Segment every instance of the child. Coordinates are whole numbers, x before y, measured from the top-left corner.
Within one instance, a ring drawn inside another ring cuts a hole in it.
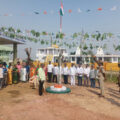
[[[38,77],[39,76],[35,75],[33,76],[29,79],[30,87],[33,87],[31,88],[36,89],[38,85]]]

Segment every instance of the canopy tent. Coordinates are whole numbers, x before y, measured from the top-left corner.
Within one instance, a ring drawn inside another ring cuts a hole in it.
[[[0,36],[0,45],[13,44],[24,44],[25,42],[26,41],[18,39],[14,39],[1,35]]]
[[[23,44],[26,42],[24,40],[18,39],[14,39],[1,35],[0,36],[0,45],[11,45],[9,44],[13,45],[13,60],[14,64],[17,57],[17,44]],[[2,46],[3,47],[0,46],[1,49],[6,49],[6,48]]]

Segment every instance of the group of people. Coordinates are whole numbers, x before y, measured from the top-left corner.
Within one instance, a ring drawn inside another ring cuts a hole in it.
[[[99,95],[104,96],[104,86],[105,72],[103,68],[102,63],[99,67],[98,66],[96,70],[94,67],[94,65],[89,66],[88,64],[84,65],[86,64],[79,64],[76,66],[75,64],[71,64],[71,66],[72,67],[68,68],[66,63],[65,62],[64,67],[58,67],[57,65],[53,66],[50,61],[47,68],[48,68],[48,82],[54,82],[59,83],[60,81],[58,80],[61,74],[62,77],[63,75],[64,84],[68,84],[68,78],[70,78],[70,84],[74,86],[76,84],[76,80],[79,87],[80,86],[84,86],[88,87],[89,85],[93,88],[97,87],[96,86],[96,81],[98,82],[98,86],[101,90],[101,94]]]
[[[96,69],[95,70],[94,65],[88,66],[90,65],[86,65],[80,64],[76,66],[75,64],[71,64],[71,66],[72,67],[68,68],[66,63],[65,62],[63,67],[61,66],[59,67],[55,64],[54,66],[49,60],[49,64],[46,66],[43,64],[35,66],[33,65],[34,64],[30,65],[25,62],[20,63],[19,60],[16,65],[12,66],[11,63],[9,65],[0,63],[0,89],[5,86],[8,85],[15,84],[21,81],[24,82],[25,82],[29,81],[33,88],[36,88],[38,85],[39,83],[39,94],[42,95],[42,90],[44,82],[45,81],[51,82],[62,83],[61,78],[63,78],[64,84],[68,84],[69,77],[70,79],[70,84],[74,86],[76,83],[77,81],[78,86],[86,86],[88,87],[89,85],[94,88],[96,87],[96,81],[98,81],[98,84],[101,90],[101,95],[104,96],[104,80],[105,76],[104,75],[104,71],[103,67],[99,67]]]

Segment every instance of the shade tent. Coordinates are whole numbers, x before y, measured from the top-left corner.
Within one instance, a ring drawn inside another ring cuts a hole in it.
[[[17,57],[17,45],[20,44],[24,44],[26,42],[23,40],[18,39],[14,39],[1,35],[0,36],[0,45],[11,45],[9,44],[13,45],[13,61],[14,63]]]
[[[14,39],[1,35],[0,36],[0,45],[15,44],[24,44],[25,42],[26,41],[18,39]]]

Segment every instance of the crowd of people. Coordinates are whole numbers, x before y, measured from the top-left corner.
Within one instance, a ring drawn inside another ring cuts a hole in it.
[[[37,87],[39,83],[39,94],[42,95],[42,89],[44,86],[44,81],[59,83],[61,83],[61,76],[63,79],[64,84],[68,84],[68,82],[70,78],[70,83],[73,87],[77,83],[78,86],[86,86],[86,87],[90,86],[93,88],[97,87],[96,86],[96,81],[98,82],[98,86],[101,90],[101,96],[104,96],[104,81],[105,77],[104,70],[101,64],[96,70],[94,67],[94,65],[82,64],[74,65],[76,64],[71,64],[71,66],[72,67],[68,68],[66,63],[64,63],[64,66],[60,67],[59,67],[55,64],[54,66],[49,60],[49,64],[46,66],[43,64],[39,64],[36,66],[33,64],[30,65],[25,62],[20,63],[19,60],[16,65],[13,66],[10,62],[8,66],[6,63],[0,63],[0,89],[7,86],[8,85],[15,84],[21,81],[24,82],[25,82],[29,81],[30,85],[33,88],[37,88]]]

